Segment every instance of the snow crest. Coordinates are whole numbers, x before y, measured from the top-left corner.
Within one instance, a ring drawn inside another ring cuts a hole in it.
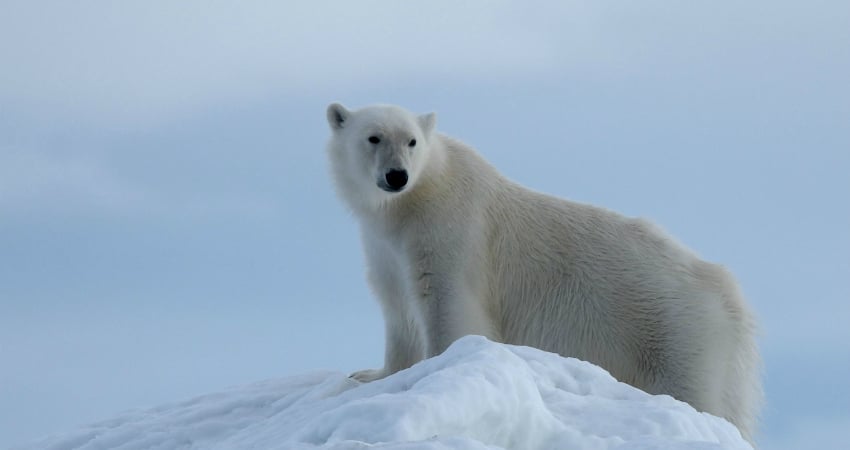
[[[558,448],[583,449],[751,449],[732,424],[697,410],[668,396],[652,396],[615,380],[606,371],[589,363],[526,347],[493,343],[481,337],[471,336],[458,340],[445,353],[379,381],[363,385],[340,373],[316,373],[262,382],[144,411],[135,411],[62,435],[48,438],[21,449],[79,450],[274,449],[403,449],[407,450],[488,449],[548,450]]]

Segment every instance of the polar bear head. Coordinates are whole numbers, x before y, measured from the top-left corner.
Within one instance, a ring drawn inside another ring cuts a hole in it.
[[[396,106],[380,105],[351,111],[336,102],[327,107],[327,117],[332,133],[328,148],[333,174],[340,194],[353,207],[377,207],[402,195],[414,187],[427,161],[435,123],[435,114],[417,115]]]

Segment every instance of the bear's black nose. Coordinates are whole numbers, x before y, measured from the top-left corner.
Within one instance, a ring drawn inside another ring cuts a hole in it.
[[[394,190],[397,191],[401,190],[406,184],[408,180],[408,175],[406,170],[402,170],[392,169],[385,174],[385,179],[389,187]]]

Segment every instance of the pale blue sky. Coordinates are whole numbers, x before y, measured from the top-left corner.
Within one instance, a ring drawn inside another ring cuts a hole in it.
[[[348,371],[381,364],[383,323],[364,281],[357,226],[334,195],[323,151],[328,132],[323,108],[333,100],[355,107],[377,102],[396,103],[418,112],[437,111],[439,129],[473,145],[511,178],[535,189],[652,219],[709,260],[725,263],[737,276],[762,322],[767,400],[761,437],[764,448],[795,448],[805,443],[836,448],[850,426],[850,328],[850,201],[850,31],[850,4],[838,0],[806,2],[601,2],[552,6],[532,2],[312,3],[308,5],[151,1],[138,4],[4,1],[0,8],[0,447],[107,418],[125,409],[157,405],[229,386],[321,369]]]

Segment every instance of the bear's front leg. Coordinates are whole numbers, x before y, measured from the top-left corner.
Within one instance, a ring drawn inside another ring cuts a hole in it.
[[[423,345],[420,338],[420,333],[415,319],[411,314],[406,314],[401,311],[386,311],[386,306],[384,311],[386,330],[385,359],[384,367],[380,369],[368,369],[355,372],[349,377],[362,382],[368,382],[380,379],[411,366],[424,358]]]
[[[408,288],[409,284],[404,278],[406,274],[394,256],[394,252],[387,247],[386,241],[369,234],[365,234],[367,245],[367,258],[369,266],[368,278],[371,286],[381,306],[385,325],[385,351],[384,366],[380,369],[368,369],[353,373],[350,377],[362,382],[367,382],[380,379],[411,366],[425,357],[425,347],[420,329],[422,323],[419,306],[413,302]]]
[[[488,313],[485,303],[486,299],[477,293],[475,287],[476,283],[471,283],[469,279],[464,277],[462,271],[440,272],[423,271],[418,277],[423,318],[427,357],[437,356],[447,349],[456,340],[467,335],[480,335],[499,342],[499,337],[494,321]]]

